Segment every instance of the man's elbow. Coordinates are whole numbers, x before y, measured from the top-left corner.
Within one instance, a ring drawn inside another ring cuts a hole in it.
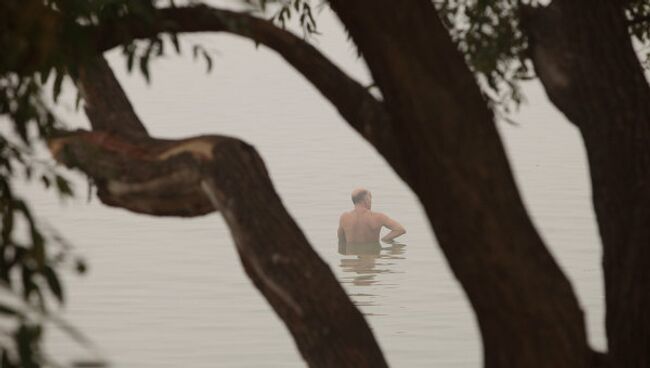
[[[404,227],[400,227],[398,230],[399,236],[406,234],[406,229]]]

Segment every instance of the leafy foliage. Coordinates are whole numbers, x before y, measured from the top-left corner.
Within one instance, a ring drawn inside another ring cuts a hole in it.
[[[640,46],[638,51],[643,65],[646,69],[650,69],[650,1],[644,0],[633,0],[629,2],[626,12],[627,17],[629,21],[630,32],[637,43]]]
[[[302,30],[305,38],[318,33],[316,22],[314,15],[313,9],[309,0],[243,0],[253,11],[265,15],[271,13],[270,19],[281,27],[286,28],[288,23],[292,20],[292,16],[296,15],[298,23]]]
[[[50,245],[57,242],[46,235],[25,201],[13,191],[15,181],[39,177],[45,186],[54,185],[64,197],[73,193],[66,179],[47,166],[37,161],[32,155],[33,141],[45,138],[56,126],[56,120],[41,98],[42,85],[46,77],[37,73],[25,75],[5,71],[0,77],[0,116],[6,116],[13,125],[13,132],[5,132],[0,138],[0,212],[1,216],[0,261],[0,286],[5,293],[19,295],[25,305],[42,313],[47,313],[46,296],[48,292],[62,303],[64,299],[64,292],[56,269],[64,252],[54,252]],[[0,331],[0,342],[0,354],[3,367],[39,367],[44,361],[40,349],[42,324],[24,312],[25,307],[15,308],[1,305],[4,317],[12,317],[15,321],[13,329]],[[15,229],[23,224],[28,238],[20,241]],[[53,85],[55,95],[59,93],[62,80],[59,73]]]
[[[517,106],[524,100],[519,85],[519,81],[531,79],[534,75],[526,56],[527,40],[520,27],[518,15],[518,7],[522,2],[518,0],[442,0],[434,2],[441,18],[460,50],[465,56],[469,66],[477,75],[483,86],[484,91],[494,107],[503,109],[507,113]]]
[[[519,12],[521,6],[541,6],[549,1],[531,0],[434,0],[434,4],[438,10],[441,18],[460,50],[464,54],[469,65],[482,83],[483,89],[496,113],[502,112],[507,114],[517,107],[524,99],[519,82],[536,78],[527,54],[528,42],[520,23]],[[650,49],[647,45],[650,38],[650,0],[633,0],[626,3],[626,13],[630,22],[630,34],[641,47],[646,68],[650,67]]]

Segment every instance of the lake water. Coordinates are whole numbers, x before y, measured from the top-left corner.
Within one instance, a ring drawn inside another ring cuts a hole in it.
[[[251,42],[228,36],[193,36],[184,38],[186,55],[155,62],[151,87],[138,75],[128,76],[117,52],[109,56],[136,108],[154,136],[175,138],[205,133],[233,135],[252,143],[263,155],[283,201],[320,255],[325,259],[369,321],[392,367],[477,367],[481,365],[481,346],[475,319],[461,289],[448,268],[417,199],[376,152],[346,125],[329,103],[288,65],[270,51],[255,48]],[[68,237],[91,264],[87,276],[66,275],[68,302],[64,317],[89,335],[115,367],[298,367],[305,366],[286,329],[243,273],[230,234],[219,214],[193,219],[163,219],[137,215],[85,200],[85,183],[79,175],[74,174],[80,199],[61,203],[54,195],[35,188],[26,189],[38,213]],[[519,125],[503,123],[499,125],[527,205],[540,232],[572,281],[587,315],[590,339],[594,347],[603,348],[603,299],[599,241],[590,200],[590,192],[583,148],[576,130],[549,104],[538,85],[525,86],[530,101],[515,118]],[[372,189],[375,209],[393,216],[409,230],[399,246],[364,255],[340,255],[335,238],[339,213],[350,208],[349,192],[359,185]],[[370,78],[334,19],[325,13],[318,24],[325,35],[317,40],[317,46],[351,74],[366,82]],[[63,361],[86,356],[86,352],[53,328],[47,337],[51,353]],[[215,52],[214,72],[207,75],[204,64],[191,61],[191,43],[201,42]],[[84,117],[67,114],[71,125],[85,125]]]

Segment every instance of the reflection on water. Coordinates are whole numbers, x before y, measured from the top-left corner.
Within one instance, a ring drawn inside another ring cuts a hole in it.
[[[367,290],[360,290],[356,292],[356,287],[363,287],[388,285],[381,277],[382,274],[387,274],[396,273],[393,266],[400,260],[405,259],[405,255],[406,244],[393,243],[388,246],[383,246],[378,242],[375,243],[355,244],[339,244],[339,253],[343,256],[340,261],[340,267],[345,275],[341,279],[341,283],[354,285],[355,289],[349,290],[349,295],[357,306],[377,306],[377,296]]]

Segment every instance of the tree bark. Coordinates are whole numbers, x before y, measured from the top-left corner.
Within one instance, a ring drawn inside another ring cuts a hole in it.
[[[393,2],[386,0],[331,0],[330,4],[347,28],[367,63],[384,97],[384,103],[392,119],[395,144],[403,151],[405,172],[402,176],[420,198],[451,268],[465,290],[476,313],[484,343],[484,362],[487,367],[584,367],[590,364],[592,355],[587,345],[583,315],[569,282],[545,247],[526,213],[510,170],[495,124],[471,72],[439,20],[429,0],[401,2],[399,11],[395,11]]]
[[[608,1],[565,1],[555,0],[547,8],[527,8],[524,12],[525,25],[529,35],[531,56],[537,73],[551,101],[579,128],[585,143],[589,162],[594,205],[603,246],[603,266],[605,277],[606,311],[606,326],[610,359],[613,367],[650,367],[650,89],[633,47],[621,3]]]
[[[94,130],[118,133],[122,135],[147,136],[147,130],[135,112],[128,98],[118,82],[106,60],[102,57],[98,57],[79,67],[79,79],[77,85],[84,99],[84,109]]]
[[[219,136],[202,136],[178,140],[162,140],[149,137],[105,61],[101,59],[97,65],[84,68],[85,76],[80,81],[88,99],[90,117],[95,132],[76,131],[62,134],[49,140],[48,145],[52,154],[59,162],[82,171],[93,178],[98,188],[98,196],[105,204],[155,216],[197,216],[219,210],[229,227],[245,270],[291,332],[302,356],[311,367],[386,367],[387,363],[365,319],[348,297],[325,262],[318,256],[284,207],[275,191],[262,161],[254,148],[235,138]],[[105,116],[123,116],[125,120],[107,120]],[[94,86],[95,79],[102,83]]]

